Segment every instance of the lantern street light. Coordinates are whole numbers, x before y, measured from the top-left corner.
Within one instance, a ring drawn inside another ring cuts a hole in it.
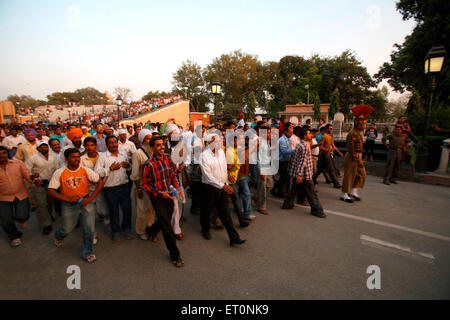
[[[69,116],[69,121],[71,121],[71,109],[69,106],[68,110]]]
[[[46,110],[47,121],[50,122],[49,117],[50,111],[48,110]]]
[[[211,89],[214,96],[214,120],[216,123],[217,119],[217,96],[221,94],[221,84],[217,81],[213,81],[211,85]]]
[[[120,120],[120,106],[122,105],[123,101],[121,96],[119,94],[116,99],[117,107],[117,117],[119,123]]]
[[[32,112],[30,112],[32,125],[34,124],[34,118],[33,120],[34,113]]]
[[[433,101],[433,97],[435,86],[435,78],[437,73],[441,72],[445,57],[447,52],[443,46],[435,46],[430,49],[425,57],[425,73],[428,77],[427,100],[427,108],[425,118],[423,134],[421,140],[417,145],[416,155],[415,170],[418,172],[423,172],[427,171],[427,164],[428,150],[426,137],[429,125],[430,120],[431,108]]]

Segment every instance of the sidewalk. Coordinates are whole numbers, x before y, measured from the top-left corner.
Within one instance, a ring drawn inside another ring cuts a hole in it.
[[[414,167],[410,165],[401,165],[399,172],[400,177],[398,178],[401,180],[411,181],[421,183],[435,185],[440,185],[450,187],[450,174],[440,174],[432,172],[420,173],[415,172]],[[367,174],[375,176],[382,178],[384,177],[386,162],[380,161],[375,161],[373,162],[367,161],[364,162]],[[334,160],[338,168],[343,171],[343,159],[335,155]]]

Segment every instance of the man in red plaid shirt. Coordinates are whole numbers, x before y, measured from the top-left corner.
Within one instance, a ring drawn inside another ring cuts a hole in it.
[[[311,150],[304,138],[309,139],[311,134],[309,129],[302,128],[299,134],[301,140],[296,147],[294,152],[291,157],[291,161],[288,169],[289,175],[293,180],[292,187],[284,201],[282,209],[292,209],[294,206],[294,199],[296,199],[299,192],[302,192],[306,197],[311,207],[311,215],[312,215],[322,218],[326,217],[317,195],[314,189],[313,178],[313,163]]]
[[[146,161],[142,168],[142,189],[148,193],[158,219],[153,225],[145,229],[146,233],[152,238],[161,230],[173,264],[177,267],[181,267],[185,264],[181,258],[180,253],[176,245],[176,238],[171,225],[171,219],[174,209],[174,188],[179,192],[180,187],[177,180],[176,167],[168,155],[164,153],[165,149],[162,136],[154,136],[149,143],[153,150],[153,156]],[[179,196],[183,197],[182,192]]]

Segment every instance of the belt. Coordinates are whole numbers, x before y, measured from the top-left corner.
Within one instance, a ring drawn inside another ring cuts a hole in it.
[[[123,187],[127,185],[127,183],[124,184],[123,184],[116,186],[108,187],[104,187],[104,189],[110,190],[114,189],[118,189]]]

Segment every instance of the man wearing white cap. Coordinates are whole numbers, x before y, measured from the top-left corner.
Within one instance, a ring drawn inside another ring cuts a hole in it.
[[[142,165],[154,154],[149,144],[152,137],[152,132],[147,129],[142,129],[139,133],[138,138],[142,145],[132,156],[132,169],[130,179],[135,183],[135,193],[137,213],[136,226],[136,233],[141,240],[149,240],[145,230],[146,227],[150,227],[154,222],[155,212],[148,195],[142,188]],[[156,235],[152,237],[153,242],[157,242],[157,237]]]
[[[37,142],[37,147],[38,153],[31,156],[26,160],[25,164],[30,173],[36,177],[32,186],[32,192],[35,197],[37,206],[36,211],[38,222],[44,235],[48,235],[52,229],[52,218],[48,203],[47,192],[48,185],[51,178],[58,166],[57,158],[53,153],[49,152],[50,149],[47,141],[43,140]]]
[[[119,152],[121,152],[126,153],[129,159],[131,159],[132,155],[136,152],[136,147],[134,143],[128,140],[128,131],[122,128],[118,130],[119,136],[118,134],[119,139],[118,143],[119,147]]]

